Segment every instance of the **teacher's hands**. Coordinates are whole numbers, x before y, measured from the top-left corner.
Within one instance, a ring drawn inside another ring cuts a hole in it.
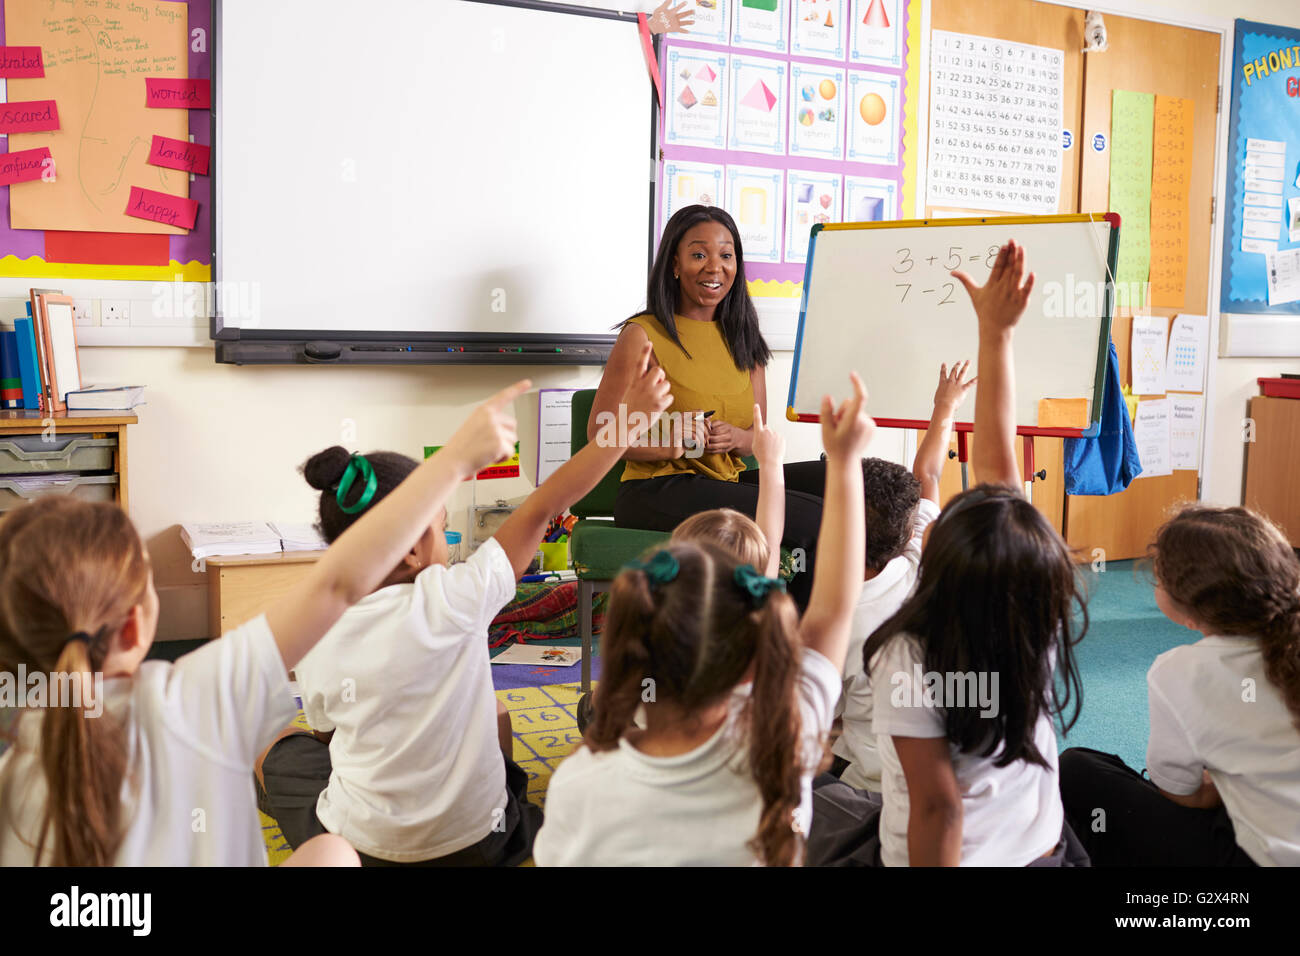
[[[706,451],[712,453],[737,452],[742,455],[749,455],[753,452],[754,434],[753,429],[746,430],[722,421],[712,421],[707,424],[709,429]]]

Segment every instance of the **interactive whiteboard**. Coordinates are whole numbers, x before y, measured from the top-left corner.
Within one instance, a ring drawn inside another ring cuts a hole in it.
[[[549,346],[570,345],[579,338],[613,341],[612,327],[643,306],[650,253],[653,99],[634,16],[520,0],[379,0],[359,5],[303,0],[220,0],[216,54],[216,260],[219,315],[214,338],[296,338],[405,343]]]
[[[831,224],[813,228],[787,413],[792,420],[815,419],[824,393],[840,399],[849,393],[849,371],[857,370],[869,390],[869,411],[879,424],[924,428],[930,416],[941,363],[978,359],[977,320],[967,292],[949,272],[963,269],[978,285],[986,281],[1000,245],[1012,238],[1026,247],[1026,268],[1035,274],[1034,290],[1015,334],[1017,423],[1024,434],[1038,430],[1038,402],[1043,399],[1087,399],[1087,416],[1078,429],[1053,429],[1055,434],[1092,435],[1097,431],[1114,298],[1113,277],[1119,222],[1112,213],[1065,216],[960,219]],[[974,409],[974,392],[957,411],[958,423],[970,423]]]

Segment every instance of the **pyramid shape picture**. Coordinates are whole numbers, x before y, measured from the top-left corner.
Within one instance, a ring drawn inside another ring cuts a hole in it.
[[[762,80],[758,80],[742,100],[742,105],[765,112],[770,112],[778,99]]]
[[[867,26],[888,29],[890,25],[882,0],[872,0],[862,22]]]
[[[705,63],[695,75],[695,78],[703,81],[706,83],[712,83],[716,78],[716,73]]]

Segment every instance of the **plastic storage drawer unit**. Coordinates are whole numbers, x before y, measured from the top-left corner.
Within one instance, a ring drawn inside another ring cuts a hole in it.
[[[116,500],[116,491],[119,479],[117,475],[91,475],[61,474],[59,475],[0,478],[0,512],[6,512],[19,507],[34,499],[51,494],[67,494],[82,500],[112,502]]]
[[[47,438],[43,435],[22,435],[0,440],[0,475],[23,475],[66,472],[113,471],[117,437],[94,438],[91,434],[66,434]]]

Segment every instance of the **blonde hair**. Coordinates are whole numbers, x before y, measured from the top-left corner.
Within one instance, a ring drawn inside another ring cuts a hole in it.
[[[678,525],[671,535],[672,543],[709,543],[724,550],[740,564],[748,564],[761,571],[766,567],[770,552],[769,545],[763,532],[753,520],[740,512],[727,508],[719,508],[695,514]]]
[[[137,605],[144,602],[149,584],[149,562],[139,537],[128,517],[115,504],[82,502],[65,496],[47,496],[10,513],[0,523],[0,665],[7,669],[22,665],[33,671],[87,675],[101,670],[113,640]],[[127,768],[127,747],[122,726],[106,712],[95,718],[67,700],[49,705],[42,721],[39,758],[48,793],[34,855],[39,864],[49,843],[53,865],[111,865],[124,835],[121,823],[121,791]]]

